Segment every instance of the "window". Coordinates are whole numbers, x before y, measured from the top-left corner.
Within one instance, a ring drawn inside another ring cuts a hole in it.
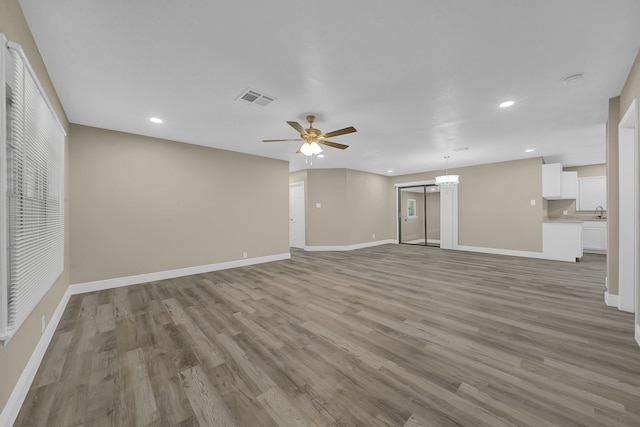
[[[65,132],[57,119],[20,46],[9,42],[0,33],[0,41],[3,48],[0,57],[0,76],[3,99],[0,117],[3,124],[0,130],[0,148],[2,155],[0,166],[0,269],[3,273],[0,277],[0,339],[6,341],[14,334],[62,272],[64,267],[64,210],[63,187],[63,156]]]

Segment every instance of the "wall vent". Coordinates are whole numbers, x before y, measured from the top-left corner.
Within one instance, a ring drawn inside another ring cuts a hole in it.
[[[452,151],[455,152],[469,151],[470,149],[471,148],[467,146],[465,147],[461,147],[453,149]]]
[[[246,104],[262,107],[266,106],[275,100],[275,98],[271,96],[267,95],[260,91],[251,88],[247,88],[235,99]]]

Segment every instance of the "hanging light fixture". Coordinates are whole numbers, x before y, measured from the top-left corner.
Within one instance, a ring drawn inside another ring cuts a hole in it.
[[[437,175],[435,179],[436,183],[441,190],[453,187],[459,184],[459,175],[448,175],[448,163],[450,156],[446,155],[448,156],[443,157],[446,159],[446,170],[445,175],[438,176]]]

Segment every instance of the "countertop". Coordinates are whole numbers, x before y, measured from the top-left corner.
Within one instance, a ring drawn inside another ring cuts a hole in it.
[[[593,216],[594,217],[582,216],[564,216],[560,217],[545,217],[542,222],[551,223],[581,223],[587,221],[607,222],[607,218],[600,218]]]

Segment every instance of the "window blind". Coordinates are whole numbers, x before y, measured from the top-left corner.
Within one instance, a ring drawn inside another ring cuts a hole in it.
[[[0,280],[0,309],[2,313],[0,321],[0,338],[5,341],[13,335],[60,275],[64,267],[64,201],[63,197],[64,145],[65,133],[43,91],[21,48],[0,35],[3,42],[2,68],[4,97],[2,117],[3,121],[0,174],[2,179],[0,230],[2,249],[0,264],[3,268]]]

